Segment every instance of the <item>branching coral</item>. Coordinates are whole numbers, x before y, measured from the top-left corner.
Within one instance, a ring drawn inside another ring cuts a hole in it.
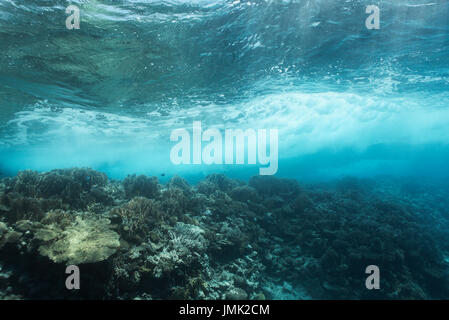
[[[125,193],[128,198],[137,197],[157,198],[160,192],[160,188],[157,177],[149,177],[142,175],[137,176],[135,175],[130,175],[124,179],[123,184]]]
[[[209,174],[205,179],[198,183],[197,188],[198,192],[208,195],[213,193],[218,190],[224,192],[230,192],[234,188],[240,185],[241,183],[235,180],[229,178],[222,174]]]
[[[112,204],[111,198],[106,195],[102,188],[107,185],[108,180],[105,174],[86,168],[74,169],[68,169],[54,170],[42,173],[38,173],[34,171],[26,170],[18,173],[17,177],[7,181],[8,186],[6,194],[0,199],[2,203],[12,209],[12,213],[18,216],[18,219],[38,217],[44,212],[52,209],[63,208],[63,206],[79,209],[86,209],[90,203]]]
[[[154,200],[141,197],[135,197],[124,205],[118,208],[114,208],[111,212],[111,214],[116,214],[122,219],[120,232],[126,238],[132,241],[134,240],[141,241],[154,226],[162,222],[163,216],[156,203]]]
[[[169,232],[170,238],[162,250],[155,254],[147,257],[146,261],[152,267],[154,276],[158,278],[167,273],[172,271],[175,268],[181,265],[188,266],[194,260],[200,257],[205,251],[208,244],[207,240],[203,237],[204,230],[197,226],[181,223],[183,222],[178,222],[175,226],[172,231]]]

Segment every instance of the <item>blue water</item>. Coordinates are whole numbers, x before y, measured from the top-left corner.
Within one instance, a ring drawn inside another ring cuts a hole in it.
[[[279,129],[279,163],[277,175],[305,180],[326,179],[347,175],[372,176],[381,174],[425,176],[443,178],[449,176],[449,2],[444,0],[342,1],[333,0],[297,1],[215,1],[211,0],[175,1],[116,0],[112,1],[69,1],[81,9],[80,30],[67,30],[65,25],[67,1],[55,0],[1,0],[0,6],[0,170],[5,176],[23,169],[46,170],[58,168],[87,166],[105,172],[112,178],[120,178],[132,173],[172,176],[176,174],[195,179],[212,172],[224,172],[230,176],[247,177],[258,173],[259,165],[173,165],[170,161],[170,131],[179,128],[192,129],[192,121],[201,121],[205,128]],[[380,30],[367,30],[365,7],[371,3],[380,7]]]

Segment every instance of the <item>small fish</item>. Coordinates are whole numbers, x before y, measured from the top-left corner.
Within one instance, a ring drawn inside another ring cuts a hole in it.
[[[165,176],[165,173],[161,173],[161,176]]]

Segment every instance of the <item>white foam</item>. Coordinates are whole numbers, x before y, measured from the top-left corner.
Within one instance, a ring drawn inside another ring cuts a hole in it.
[[[372,146],[401,144],[413,147],[431,144],[449,145],[449,133],[446,126],[449,121],[449,109],[436,107],[448,102],[444,95],[425,98],[391,96],[386,97],[363,95],[347,92],[323,92],[317,93],[292,91],[257,97],[234,105],[210,105],[176,109],[164,116],[156,112],[149,113],[147,118],[71,108],[55,108],[43,103],[27,111],[18,112],[7,126],[9,135],[2,141],[13,147],[23,146],[28,150],[24,157],[19,156],[13,161],[8,161],[7,165],[50,169],[55,167],[82,166],[97,167],[101,165],[121,167],[121,171],[138,172],[174,170],[178,172],[211,169],[195,166],[186,168],[176,167],[170,163],[169,156],[172,145],[169,139],[171,130],[178,128],[192,129],[192,121],[202,121],[205,127],[229,128],[279,129],[279,159],[299,158],[326,150],[337,153],[349,149],[362,153]]]

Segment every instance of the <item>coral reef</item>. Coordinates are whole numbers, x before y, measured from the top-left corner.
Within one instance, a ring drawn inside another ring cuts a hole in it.
[[[123,184],[126,196],[129,198],[140,196],[144,197],[151,198],[157,197],[159,193],[159,189],[158,180],[156,177],[149,177],[142,175],[137,176],[135,175],[130,175],[124,179]]]
[[[127,203],[120,207],[111,209],[111,214],[120,218],[120,233],[127,241],[134,241],[138,243],[144,240],[145,237],[155,224],[161,221],[162,215],[157,206],[154,200],[143,197],[135,197]]]
[[[130,175],[122,181],[109,180],[105,174],[87,168],[56,170],[48,172],[21,171],[14,177],[6,177],[0,180],[0,299],[260,299],[369,299],[376,298],[399,299],[430,299],[449,298],[449,187],[435,182],[387,177],[365,180],[348,177],[333,182],[301,185],[297,181],[269,176],[255,176],[247,183],[214,173],[194,186],[176,175],[163,185],[154,177]],[[65,266],[70,264],[80,265],[86,290],[70,291],[64,288]],[[366,265],[377,264],[381,271],[381,290],[367,290],[364,285]]]

